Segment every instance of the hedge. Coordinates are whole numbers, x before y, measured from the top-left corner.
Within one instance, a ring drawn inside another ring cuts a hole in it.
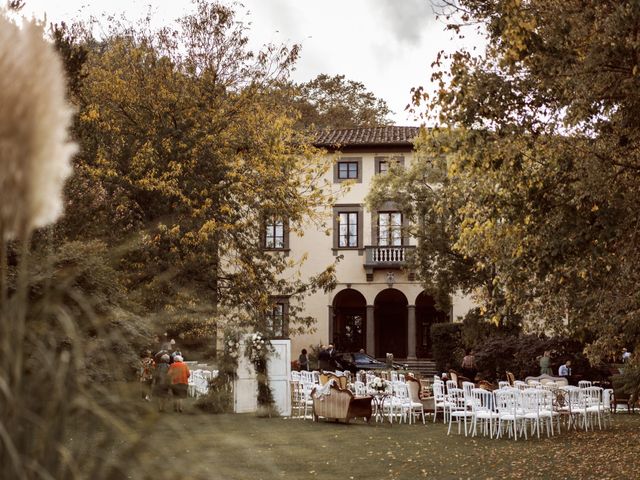
[[[433,359],[439,372],[444,372],[451,368],[457,369],[464,354],[462,343],[462,324],[458,323],[439,323],[431,325],[431,334],[433,354]]]

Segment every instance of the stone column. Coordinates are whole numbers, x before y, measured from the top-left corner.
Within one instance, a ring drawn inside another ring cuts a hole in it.
[[[328,336],[327,343],[333,343],[334,329],[334,321],[333,306],[329,304],[328,309]]]
[[[366,310],[366,353],[375,358],[375,330],[374,309],[374,305],[367,305]]]
[[[407,305],[408,315],[407,344],[407,359],[417,359],[416,352],[416,317],[415,313],[416,309],[415,305]]]

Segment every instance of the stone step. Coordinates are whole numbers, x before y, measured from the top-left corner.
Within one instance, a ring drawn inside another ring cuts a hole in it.
[[[433,377],[433,375],[437,374],[436,365],[434,361],[430,359],[409,359],[395,358],[394,363],[406,364],[408,366],[408,370],[419,373],[421,377]],[[385,361],[385,359],[380,359],[381,361]]]

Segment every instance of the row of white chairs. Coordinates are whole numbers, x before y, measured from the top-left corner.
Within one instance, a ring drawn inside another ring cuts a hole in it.
[[[188,383],[188,395],[192,397],[198,397],[207,394],[209,389],[209,382],[218,375],[218,370],[213,371],[201,369],[197,369],[190,372]]]
[[[412,423],[421,417],[424,425],[425,417],[424,407],[419,397],[420,386],[418,382],[406,383],[404,374],[395,374],[392,381],[385,381],[386,388],[384,392],[375,391],[371,386],[376,376],[368,372],[362,372],[356,375],[357,380],[347,385],[356,396],[365,396],[369,395],[373,397],[372,404],[376,420],[388,418],[390,422],[396,421]],[[313,401],[311,397],[312,390],[320,385],[320,372],[292,371],[290,378],[292,405],[292,416],[307,418],[312,418]],[[350,378],[349,372],[335,372],[336,375],[345,375]]]
[[[606,424],[611,422],[611,402],[613,391],[591,386],[577,387],[565,386],[554,389],[550,388],[503,386],[494,392],[477,388],[470,382],[463,382],[462,389],[453,384],[449,384],[439,381],[433,381],[435,413],[442,412],[444,422],[449,424],[448,434],[455,420],[458,425],[458,433],[463,425],[465,436],[470,433],[474,436],[478,433],[479,423],[483,434],[498,438],[506,434],[515,440],[520,436],[527,438],[528,430],[539,437],[541,430],[545,429],[548,437],[561,430],[560,418],[566,418],[568,428],[583,428],[587,430],[596,426],[601,429]]]
[[[425,415],[424,406],[419,397],[420,385],[418,382],[406,382],[403,376],[402,380],[389,381],[385,381],[385,391],[374,390],[371,386],[374,378],[370,378],[367,384],[361,381],[356,380],[353,385],[352,391],[358,396],[370,396],[374,397],[374,408],[377,409],[375,417],[377,421],[382,420],[386,417],[392,424],[393,421],[413,423],[418,419],[422,419],[422,423],[425,424]]]

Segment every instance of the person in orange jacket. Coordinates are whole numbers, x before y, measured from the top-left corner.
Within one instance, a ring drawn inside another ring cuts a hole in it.
[[[168,373],[171,383],[171,389],[174,400],[174,410],[177,412],[182,412],[182,399],[187,398],[188,388],[188,380],[190,376],[189,366],[184,363],[182,356],[174,356],[174,362],[169,367]]]

